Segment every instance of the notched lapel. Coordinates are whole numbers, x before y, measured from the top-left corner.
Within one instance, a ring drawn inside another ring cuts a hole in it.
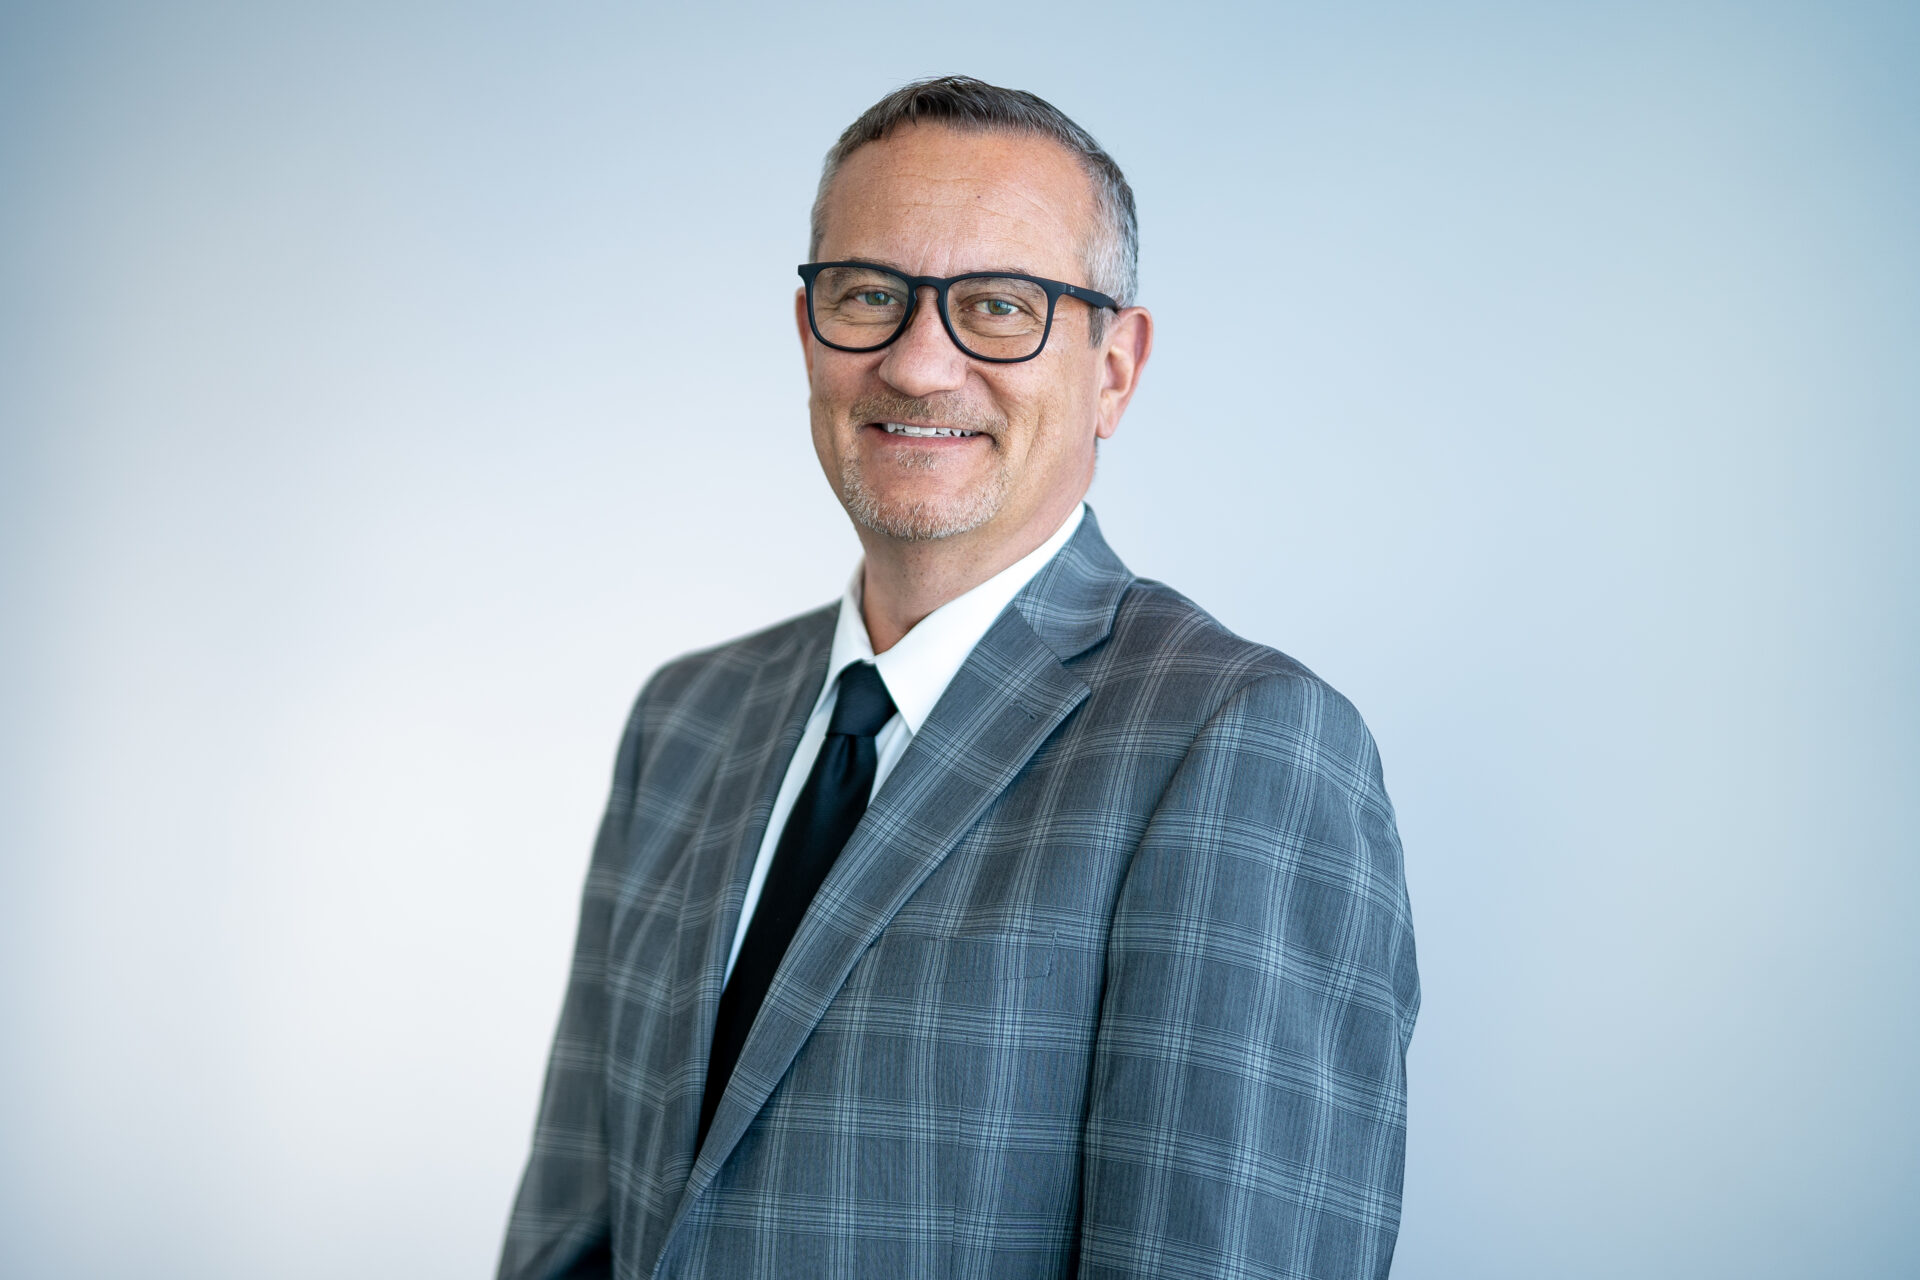
[[[692,1173],[680,1216],[712,1179],[812,1033],[861,954],[1089,691],[1036,634],[1019,610],[1009,608],[995,623],[959,671],[879,792],[811,904],[770,986]]]
[[[794,649],[766,660],[757,668],[726,739],[742,747],[735,758],[723,762],[714,783],[707,823],[696,840],[689,862],[689,884],[677,942],[675,989],[693,993],[679,1015],[692,1020],[678,1029],[678,1042],[685,1048],[674,1079],[663,1084],[677,1096],[666,1121],[680,1131],[669,1149],[693,1150],[725,963],[752,868],[780,784],[824,681],[833,630],[833,611],[825,611],[826,622],[799,638]]]

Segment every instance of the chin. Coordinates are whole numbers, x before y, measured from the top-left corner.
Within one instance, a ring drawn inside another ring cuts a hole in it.
[[[840,488],[841,500],[850,517],[863,528],[899,541],[933,541],[970,532],[989,522],[999,512],[1004,495],[998,485],[988,485],[960,494],[906,496],[877,494],[854,469],[849,469]]]

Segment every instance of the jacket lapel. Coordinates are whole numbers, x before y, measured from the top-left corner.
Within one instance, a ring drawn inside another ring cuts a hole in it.
[[[688,878],[677,944],[675,988],[695,994],[678,1036],[685,1052],[674,1078],[662,1083],[678,1091],[672,1122],[681,1132],[676,1145],[690,1152],[694,1142],[726,961],[752,869],[780,784],[824,682],[836,611],[829,609],[802,620],[803,629],[790,648],[766,658],[755,671],[727,738],[739,748],[734,759],[723,763],[708,805],[709,822],[687,862]]]
[[[810,906],[769,988],[694,1168],[677,1218],[683,1218],[731,1152],[820,1020],[860,955],[1090,690],[1063,663],[1105,637],[1132,576],[1105,545],[1090,510],[1068,545],[1029,583],[976,646],[872,803]]]

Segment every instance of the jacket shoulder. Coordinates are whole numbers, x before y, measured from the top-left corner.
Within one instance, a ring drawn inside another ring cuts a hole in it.
[[[1317,747],[1359,765],[1376,755],[1372,738],[1354,704],[1307,666],[1276,648],[1237,635],[1192,600],[1162,582],[1136,578],[1121,601],[1107,642],[1087,656],[1085,676],[1098,694],[1104,684],[1137,707],[1143,697],[1166,719],[1185,722],[1195,731],[1224,714],[1250,716],[1311,739]]]
[[[802,665],[818,650],[823,659],[835,625],[837,603],[778,622],[758,631],[678,656],[657,669],[641,689],[634,707],[634,722],[642,727],[683,710],[701,709],[711,713],[738,699],[754,678],[786,665]]]
[[[1322,679],[1300,662],[1274,647],[1237,635],[1191,599],[1166,584],[1149,579],[1135,579],[1116,610],[1112,631],[1100,654],[1108,663],[1164,680],[1192,681],[1205,680],[1218,688],[1219,697],[1209,704],[1215,706],[1251,684],[1268,680],[1293,681],[1333,691]]]

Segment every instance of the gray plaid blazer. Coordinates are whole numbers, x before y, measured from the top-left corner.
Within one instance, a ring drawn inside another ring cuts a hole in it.
[[[630,717],[584,891],[578,941],[526,1170],[507,1232],[500,1277],[865,1277],[1386,1277],[1398,1225],[1405,1129],[1405,1055],[1420,998],[1400,847],[1373,740],[1349,702],[1285,655],[1239,638],[1164,584],[1135,578],[1106,546],[1092,515],[988,630],[879,792],[805,915],[767,995],[703,1147],[694,1142],[724,963],[776,790],[824,679],[835,615],[830,607],[667,665],[645,686]]]

